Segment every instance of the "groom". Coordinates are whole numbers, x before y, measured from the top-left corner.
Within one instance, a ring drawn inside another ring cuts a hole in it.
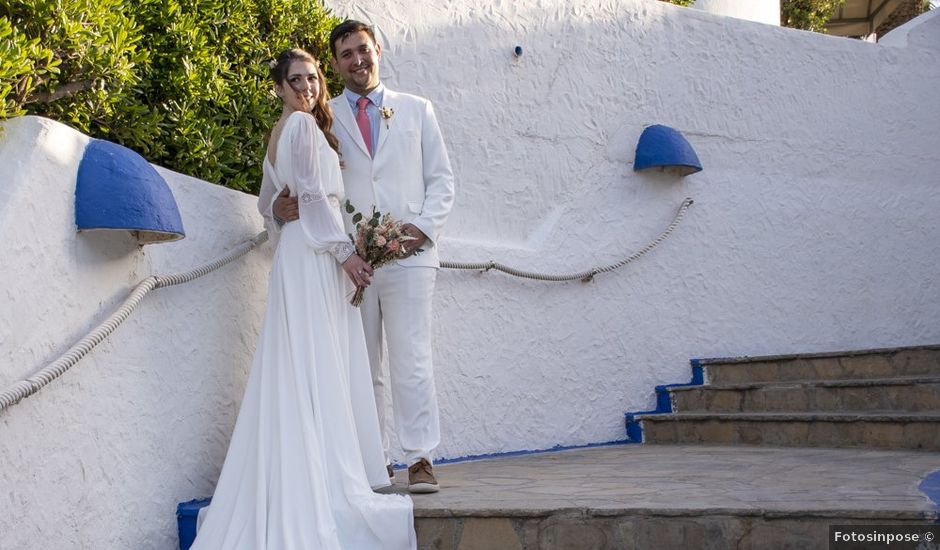
[[[395,425],[409,469],[409,490],[414,493],[436,492],[440,489],[432,468],[432,452],[441,439],[431,356],[431,307],[439,260],[436,243],[454,200],[454,180],[446,149],[431,103],[423,98],[390,90],[379,81],[379,64],[382,52],[371,26],[349,19],[334,28],[330,36],[331,66],[345,81],[345,91],[330,102],[335,117],[334,132],[339,140],[346,198],[360,211],[368,213],[373,205],[379,211],[407,223],[405,228],[414,239],[406,244],[412,255],[376,271],[360,305],[387,461],[389,449],[386,390],[381,370],[383,354],[383,329],[387,341],[389,372]],[[285,222],[296,218],[296,199],[281,197],[274,202],[274,214]],[[352,230],[351,218],[345,214],[347,229]]]

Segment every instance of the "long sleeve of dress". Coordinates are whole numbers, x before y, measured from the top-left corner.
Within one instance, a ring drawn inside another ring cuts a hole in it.
[[[277,246],[281,228],[281,224],[274,219],[273,212],[273,204],[279,191],[276,186],[269,172],[269,167],[267,162],[263,162],[263,170],[262,185],[259,194],[257,206],[259,211],[264,219],[264,224],[268,233],[269,241],[273,246]]]
[[[318,252],[330,252],[341,264],[354,252],[354,248],[349,238],[345,233],[338,209],[331,204],[324,190],[322,179],[320,148],[326,146],[325,139],[313,116],[307,113],[297,112],[291,115],[286,124],[287,137],[290,175],[287,180],[298,198],[299,216],[307,243]]]

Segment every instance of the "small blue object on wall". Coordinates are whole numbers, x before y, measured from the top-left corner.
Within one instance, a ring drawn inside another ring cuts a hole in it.
[[[703,168],[693,148],[679,131],[664,125],[652,125],[645,128],[638,141],[635,155],[634,170],[638,171],[653,168],[673,171],[682,177],[702,170]]]
[[[93,230],[123,230],[132,232],[141,244],[174,241],[184,238],[185,234],[178,207],[171,191],[163,177],[141,156],[128,148],[104,140],[92,140],[86,148],[78,170],[75,203],[76,223],[80,231]]]
[[[209,505],[211,499],[204,499],[200,500],[193,500],[183,503],[179,503],[177,508],[178,530],[179,536],[180,550],[189,550],[195,539],[198,516],[200,510]]]

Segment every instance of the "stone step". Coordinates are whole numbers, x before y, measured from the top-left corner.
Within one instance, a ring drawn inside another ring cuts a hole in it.
[[[902,376],[940,376],[940,346],[920,346],[912,347],[826,353],[695,360],[695,365],[703,367],[707,382],[711,384],[732,384],[805,380],[829,380],[883,378]]]
[[[921,531],[934,528],[940,534],[931,481],[940,465],[940,454],[893,450],[650,445],[609,445],[595,447],[435,465],[441,488],[439,493],[413,496],[419,550],[519,550],[708,549],[775,550],[779,549],[826,550],[829,524],[903,524]],[[396,475],[395,492],[405,492],[403,476]]]
[[[758,383],[716,386],[688,386],[667,388],[674,412],[749,412],[862,411],[880,411],[915,412],[940,411],[940,376],[855,380],[813,381],[798,381],[778,383]]]
[[[627,431],[634,439],[640,431],[643,443],[692,444],[690,443],[826,447],[860,447],[940,451],[940,412],[905,413],[869,411],[859,412],[854,411],[837,413],[806,412],[802,413],[684,413],[627,415]]]

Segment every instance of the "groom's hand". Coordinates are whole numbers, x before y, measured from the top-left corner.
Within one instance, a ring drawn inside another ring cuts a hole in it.
[[[286,187],[278,196],[274,202],[273,207],[273,213],[276,218],[285,223],[299,219],[299,214],[298,201],[296,197],[289,197],[290,189]]]
[[[404,246],[408,253],[406,257],[409,257],[415,254],[427,241],[427,236],[422,231],[412,224],[408,223],[403,225],[402,228],[408,235],[415,238],[415,240],[410,240],[403,243]]]

